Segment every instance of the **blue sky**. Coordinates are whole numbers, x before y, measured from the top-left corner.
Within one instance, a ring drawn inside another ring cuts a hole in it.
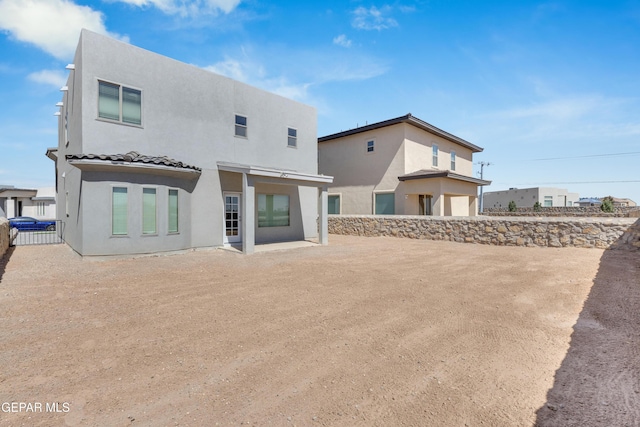
[[[474,160],[490,162],[483,175],[494,183],[484,191],[496,191],[513,187],[548,186],[566,188],[585,197],[610,195],[640,199],[640,1],[482,1],[478,0],[354,1],[168,0],[0,0],[0,92],[3,102],[0,120],[0,183],[26,187],[51,186],[54,182],[54,163],[44,156],[47,147],[57,146],[57,118],[53,116],[66,78],[65,65],[72,61],[80,30],[84,27],[317,107],[319,137],[409,113],[484,148]]]

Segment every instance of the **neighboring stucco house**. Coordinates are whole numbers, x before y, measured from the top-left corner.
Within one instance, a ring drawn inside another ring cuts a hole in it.
[[[319,172],[335,177],[329,189],[329,214],[393,214],[449,216],[476,216],[478,207],[478,186],[490,184],[490,181],[473,178],[473,154],[481,152],[482,148],[442,130],[409,114],[408,115],[318,138]]]
[[[321,243],[327,243],[326,187],[333,178],[317,174],[317,116],[314,108],[198,68],[83,29],[69,75],[60,105],[58,146],[46,154],[56,162],[58,206],[58,218],[66,223],[63,239],[81,255],[111,255],[151,253],[237,244],[247,253],[253,252],[255,243],[299,240],[318,238]]]
[[[517,207],[533,207],[537,201],[544,207],[565,207],[578,206],[579,197],[579,193],[570,193],[567,189],[544,187],[534,187],[532,188],[511,188],[508,190],[485,192],[483,198],[483,204],[484,208],[507,208],[510,202],[514,201]]]
[[[51,187],[45,187],[37,189],[24,189],[0,185],[0,217],[13,218],[11,217],[26,216],[38,219],[56,219],[56,211],[55,188]]]

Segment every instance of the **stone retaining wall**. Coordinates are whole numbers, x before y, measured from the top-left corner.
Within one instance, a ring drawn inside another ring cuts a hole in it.
[[[605,213],[598,207],[582,207],[574,206],[572,207],[540,207],[537,212],[531,207],[517,207],[516,212],[509,212],[507,208],[484,208],[482,215],[491,216],[508,216],[512,217],[517,216],[556,217],[604,217],[608,218],[613,217],[640,217],[640,207],[615,207],[613,213]]]
[[[10,241],[10,232],[9,221],[5,218],[0,218],[0,259],[2,258],[8,249]]]
[[[329,233],[336,234],[367,236],[388,236],[497,245],[540,247],[569,247],[627,249],[640,250],[640,220],[625,218],[566,218],[484,217],[379,216],[329,215]]]

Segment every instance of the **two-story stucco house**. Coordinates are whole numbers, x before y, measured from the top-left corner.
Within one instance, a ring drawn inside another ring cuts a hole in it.
[[[328,190],[329,214],[392,214],[448,216],[477,216],[478,186],[489,185],[490,181],[473,178],[473,154],[482,151],[480,147],[435,127],[409,114],[400,117],[319,138],[319,172],[334,176],[334,181]]]
[[[59,146],[46,154],[56,161],[58,216],[65,223],[63,239],[81,255],[111,255],[151,253],[237,244],[247,253],[253,252],[256,243],[318,238],[322,244],[327,242],[327,186],[333,179],[317,173],[317,116],[314,108],[201,69],[83,29],[73,63],[68,65],[69,75],[59,107]]]

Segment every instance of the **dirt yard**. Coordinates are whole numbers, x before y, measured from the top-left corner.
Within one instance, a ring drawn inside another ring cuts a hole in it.
[[[83,260],[64,245],[13,248],[0,266],[0,426],[211,426],[215,425],[334,426],[619,426],[640,424],[640,254],[621,251],[500,247],[388,238],[363,238],[331,235],[330,246],[243,255],[220,250],[133,259]]]

